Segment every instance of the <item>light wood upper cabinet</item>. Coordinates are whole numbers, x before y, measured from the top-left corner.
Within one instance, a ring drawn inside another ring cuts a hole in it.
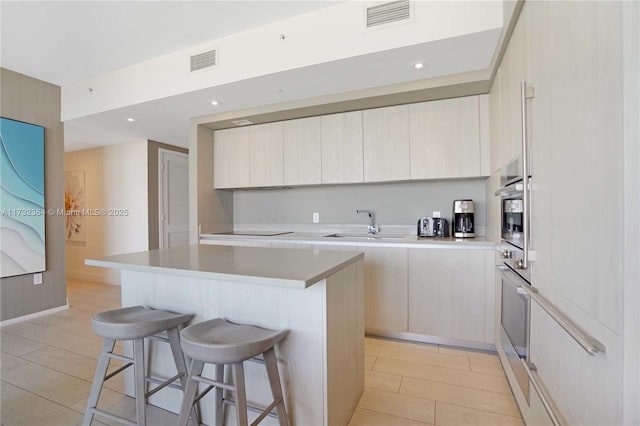
[[[480,143],[480,130],[479,97],[473,96],[442,100],[419,103],[409,105],[410,119],[411,163],[411,179],[427,179],[481,176]]]
[[[283,186],[283,122],[276,122],[266,124],[252,126],[248,128],[250,136],[250,185],[244,185],[254,187]]]
[[[456,339],[484,342],[485,326],[485,250],[449,249],[409,249],[408,259],[409,277],[408,297],[409,303],[409,332]]]
[[[322,183],[363,183],[363,111],[358,111],[321,116],[322,152]]]
[[[364,182],[376,182],[406,180],[410,179],[410,149],[409,126],[409,105],[404,105],[366,110],[363,114],[364,127]]]
[[[239,128],[216,131],[214,135],[214,187],[218,189],[244,187],[249,186],[250,180],[250,158],[249,153],[250,149],[249,132],[247,128]]]
[[[296,185],[321,184],[321,161],[322,157],[321,148],[321,117],[312,117],[301,119],[291,120],[283,122],[284,158],[284,185]]]

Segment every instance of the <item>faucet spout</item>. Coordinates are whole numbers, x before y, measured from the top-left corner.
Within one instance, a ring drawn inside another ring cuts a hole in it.
[[[358,214],[363,214],[363,213],[368,215],[369,222],[368,225],[368,233],[371,234],[376,234],[379,230],[378,226],[376,225],[375,224],[375,219],[374,212],[370,210],[361,210],[359,209],[355,212]]]

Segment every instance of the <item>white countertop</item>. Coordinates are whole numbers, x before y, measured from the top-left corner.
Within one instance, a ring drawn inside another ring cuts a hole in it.
[[[414,234],[406,234],[391,238],[384,238],[391,233],[380,233],[378,236],[383,238],[370,238],[365,236],[359,237],[326,237],[333,232],[295,232],[286,234],[273,236],[262,236],[215,234],[200,234],[201,241],[235,241],[309,244],[316,246],[360,246],[383,247],[416,248],[449,248],[482,249],[494,249],[497,244],[493,241],[484,237],[466,238],[446,238],[418,237]],[[245,230],[241,232],[251,232]]]
[[[363,253],[345,252],[326,250],[306,250],[206,245],[193,245],[180,247],[139,252],[106,257],[99,259],[85,259],[85,265],[144,272],[163,273],[188,277],[298,288],[306,288],[324,279],[347,266],[363,258]]]

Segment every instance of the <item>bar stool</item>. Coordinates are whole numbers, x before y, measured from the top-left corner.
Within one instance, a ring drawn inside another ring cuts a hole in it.
[[[219,318],[198,323],[185,328],[181,334],[181,345],[185,355],[192,359],[177,426],[185,426],[192,406],[211,390],[215,388],[215,426],[222,426],[222,402],[236,405],[237,425],[247,426],[247,406],[243,363],[262,353],[272,394],[274,400],[258,417],[251,425],[256,425],[276,407],[280,426],[289,426],[278,370],[274,346],[286,337],[290,331],[274,331],[247,325],[234,324]],[[215,380],[201,376],[205,363],[215,364]],[[233,385],[224,383],[224,367],[230,363],[232,367]],[[223,399],[223,389],[236,392],[235,402]],[[200,395],[196,395],[199,382],[209,385]]]
[[[190,314],[178,314],[161,310],[148,309],[142,306],[133,306],[99,313],[93,316],[91,321],[93,332],[104,339],[83,421],[83,426],[90,425],[95,414],[127,424],[146,426],[146,399],[166,386],[183,390],[186,383],[186,364],[180,346],[180,327],[184,325],[194,316]],[[135,383],[136,417],[137,423],[97,408],[97,404],[104,382],[133,365],[134,367]],[[164,381],[145,376],[144,347],[144,338],[151,338],[169,343],[171,348],[177,371],[176,375]],[[116,340],[133,340],[133,358],[112,353]],[[111,358],[123,361],[127,363],[108,375],[107,372]],[[148,382],[158,385],[146,394],[146,386]],[[155,335],[166,331],[167,337]],[[180,378],[180,385],[172,383]]]

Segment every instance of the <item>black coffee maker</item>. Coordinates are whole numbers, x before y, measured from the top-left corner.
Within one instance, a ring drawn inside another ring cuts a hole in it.
[[[453,204],[453,236],[456,238],[462,238],[475,237],[474,222],[474,204],[472,200],[468,199],[464,200],[455,200]]]

